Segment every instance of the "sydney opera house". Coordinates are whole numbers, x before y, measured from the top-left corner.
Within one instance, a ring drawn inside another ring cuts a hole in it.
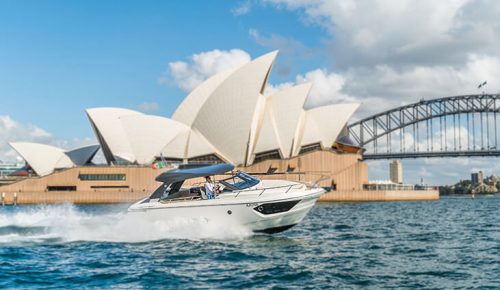
[[[67,199],[68,193],[73,192],[72,202],[112,202],[118,200],[133,200],[145,195],[157,186],[153,178],[161,172],[153,165],[161,160],[168,167],[178,164],[227,162],[263,178],[286,178],[312,181],[321,177],[321,185],[338,192],[362,191],[364,184],[368,183],[367,165],[361,160],[360,148],[352,145],[347,134],[346,124],[360,104],[332,104],[309,109],[303,109],[312,85],[305,83],[266,95],[265,90],[277,52],[271,52],[239,67],[216,74],[205,81],[188,94],[170,118],[146,114],[123,108],[87,108],[86,113],[99,144],[68,151],[47,145],[13,141],[9,144],[23,157],[32,174],[13,183],[0,187],[0,192],[15,193],[19,196],[45,196],[47,200]],[[91,160],[100,148],[106,160],[107,165],[94,165]]]

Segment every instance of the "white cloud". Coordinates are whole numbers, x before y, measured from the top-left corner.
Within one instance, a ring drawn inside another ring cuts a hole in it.
[[[95,144],[98,142],[93,138],[85,138],[83,139],[75,138],[68,140],[57,139],[52,134],[41,128],[31,124],[24,124],[12,119],[9,115],[0,115],[0,161],[9,162],[20,160],[20,156],[8,145],[8,142],[34,142],[52,145],[66,149],[72,149],[91,144]]]
[[[336,62],[344,68],[355,65],[375,65],[380,63],[397,65],[408,64],[452,64],[463,63],[471,51],[480,54],[496,53],[500,47],[500,26],[497,20],[500,9],[500,2],[484,0],[473,1],[465,0],[434,1],[430,0],[416,1],[407,0],[393,1],[361,1],[295,0],[265,0],[264,2],[288,9],[300,11],[306,22],[323,27],[332,37],[331,46]]]
[[[281,91],[296,85],[295,82],[283,82],[285,83],[274,84],[268,83],[265,89],[264,95],[271,95],[279,91]]]
[[[428,99],[447,96],[480,93],[476,86],[484,80],[488,80],[487,91],[496,93],[500,92],[500,81],[496,81],[500,75],[500,57],[471,55],[464,66],[458,67],[446,65],[429,67],[425,66],[415,66],[399,69],[386,65],[378,65],[372,68],[365,68],[355,67],[342,72],[332,72],[325,68],[313,70],[296,76],[294,81],[271,85],[267,88],[267,93],[305,82],[314,83],[311,92],[306,104],[307,108],[334,103],[362,102],[362,106],[356,114],[356,118],[368,116],[392,108],[419,101],[421,98]]]
[[[304,75],[298,75],[295,80],[299,83],[311,82],[313,85],[305,107],[308,108],[316,107],[322,105],[336,103],[343,103],[356,102],[357,100],[353,97],[345,94],[343,91],[346,81],[345,77],[339,74],[329,72],[324,69],[318,69],[308,72]]]
[[[257,29],[250,29],[249,34],[255,41],[258,44],[271,50],[279,50],[280,54],[280,60],[274,65],[273,70],[280,76],[285,77],[289,77],[294,68],[294,66],[298,60],[305,60],[310,59],[317,54],[318,49],[306,47],[302,42],[290,37],[286,37],[273,33],[268,36],[261,35]]]
[[[16,141],[26,141],[46,143],[51,143],[53,139],[53,136],[45,130],[30,124],[22,124],[14,120],[8,115],[0,115],[0,160],[5,161],[15,161],[18,156],[16,152],[9,146],[7,142]]]
[[[336,96],[344,96],[364,103],[356,116],[366,116],[393,107],[418,101],[422,98],[431,98],[461,94],[478,93],[477,85],[486,80],[489,84],[485,87],[486,92],[500,93],[500,82],[497,77],[500,73],[500,23],[496,20],[500,10],[500,1],[469,1],[465,0],[445,1],[413,1],[407,0],[386,2],[382,1],[350,1],[304,0],[266,0],[265,2],[280,8],[298,11],[307,23],[323,27],[330,38],[329,42],[330,50],[328,54],[335,66],[322,68],[324,76],[338,76],[329,80],[319,75],[315,78],[318,84],[329,84],[322,91],[317,84],[317,91],[311,94],[313,105],[327,102]],[[378,105],[373,107],[374,99]]]
[[[145,102],[140,104],[136,107],[141,111],[147,113],[151,113],[159,111],[159,104],[155,102]]]
[[[354,97],[347,95],[342,92],[345,84],[345,79],[342,75],[330,72],[325,69],[315,69],[317,70],[310,71],[304,74],[300,74],[296,76],[294,81],[268,85],[266,92],[267,95],[271,94],[277,91],[283,90],[298,84],[307,83],[312,83],[311,91],[304,107],[307,109],[317,107],[322,105],[340,103],[348,103],[357,102],[358,100]]]
[[[492,91],[496,91],[500,90],[500,82],[496,81],[497,77],[500,72],[500,58],[495,56],[476,55],[471,54],[464,65],[458,67],[446,65],[436,66],[423,66],[417,65],[406,68],[398,69],[388,65],[378,65],[370,69],[354,68],[346,71],[347,77],[350,81],[346,90],[361,96],[384,96],[388,98],[395,98],[393,97],[405,98],[404,101],[416,101],[420,97],[424,97],[428,98],[432,97],[447,96],[456,94],[477,93],[477,85],[484,80],[488,80],[488,90]]]
[[[222,71],[240,66],[250,61],[250,55],[246,52],[240,49],[232,49],[228,51],[215,49],[214,50],[191,55],[188,61],[182,61],[170,62],[168,65],[168,74],[160,79],[160,83],[172,83],[188,93],[190,91],[210,76]]]
[[[251,2],[248,0],[244,1],[242,1],[236,6],[232,9],[231,8],[231,13],[236,16],[239,16],[247,14],[251,11]]]

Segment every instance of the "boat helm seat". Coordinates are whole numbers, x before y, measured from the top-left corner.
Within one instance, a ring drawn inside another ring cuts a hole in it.
[[[201,197],[203,200],[207,200],[208,198],[207,193],[206,195],[205,189],[204,187],[200,187]]]

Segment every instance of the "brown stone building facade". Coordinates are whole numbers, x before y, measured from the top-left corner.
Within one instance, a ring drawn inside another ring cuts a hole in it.
[[[165,170],[136,166],[83,166],[58,171],[43,177],[29,177],[7,185],[0,186],[0,192],[3,204],[24,204],[57,203],[69,202],[79,204],[114,203],[124,203],[136,201],[150,194],[160,184],[155,181],[155,177]],[[438,195],[436,190],[417,191],[413,190],[398,191],[376,190],[364,190],[368,182],[368,165],[361,160],[361,155],[357,153],[349,153],[332,150],[318,150],[306,153],[290,159],[281,159],[265,160],[244,168],[237,168],[265,179],[279,179],[296,180],[312,184],[316,183],[330,191],[322,197],[322,201],[370,201],[403,200],[437,199]]]

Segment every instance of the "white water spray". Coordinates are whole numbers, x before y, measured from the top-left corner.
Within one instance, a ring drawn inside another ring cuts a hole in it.
[[[69,204],[64,205],[25,207],[21,207],[11,211],[0,211],[0,243],[31,242],[39,243],[48,241],[61,242],[86,241],[117,242],[131,243],[167,239],[190,239],[194,240],[205,239],[213,239],[220,240],[244,238],[252,234],[247,229],[215,224],[203,219],[181,219],[150,221],[134,215],[128,215],[125,211],[106,213],[91,213]]]

